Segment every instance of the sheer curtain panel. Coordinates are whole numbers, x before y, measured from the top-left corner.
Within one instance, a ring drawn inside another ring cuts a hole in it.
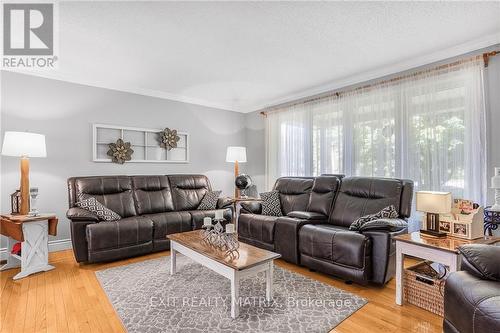
[[[279,176],[307,176],[328,173],[341,173],[349,175],[410,178],[415,182],[415,190],[441,190],[450,191],[457,197],[469,198],[481,203],[485,203],[486,181],[486,168],[485,113],[483,79],[484,66],[481,57],[408,74],[399,78],[380,82],[368,86],[275,109],[267,113],[266,124],[267,157],[266,162],[267,186],[271,187]]]

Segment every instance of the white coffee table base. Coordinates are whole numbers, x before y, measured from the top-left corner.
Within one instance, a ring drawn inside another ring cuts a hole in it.
[[[54,266],[48,264],[48,221],[36,221],[32,222],[23,223],[22,227],[23,229],[24,240],[21,244],[21,257],[10,253],[12,248],[17,241],[9,237],[8,240],[8,252],[7,263],[0,268],[1,271],[13,268],[21,267],[21,271],[12,278],[15,280],[23,278],[35,273],[54,269]]]
[[[448,266],[450,272],[454,272],[458,270],[460,257],[457,253],[446,251],[442,249],[426,247],[421,245],[413,244],[397,240],[396,241],[396,304],[401,305],[403,304],[403,284],[404,256],[408,255],[439,263]]]
[[[176,256],[178,252],[190,258],[200,264],[229,279],[231,282],[231,316],[233,319],[238,317],[240,301],[239,299],[240,279],[248,276],[255,275],[260,272],[265,272],[266,278],[266,299],[268,302],[272,300],[273,296],[273,291],[272,287],[273,279],[273,260],[270,260],[255,266],[241,270],[236,270],[188,248],[176,242],[171,240],[170,246],[171,248],[171,261],[170,274],[173,275],[176,273]]]

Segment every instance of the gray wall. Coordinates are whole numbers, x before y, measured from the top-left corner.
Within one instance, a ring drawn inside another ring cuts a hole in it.
[[[260,114],[260,112],[245,113],[246,136],[247,158],[248,162],[247,169],[248,174],[251,176],[259,192],[263,192],[267,190],[265,187],[265,127],[264,116]]]
[[[116,174],[152,174],[197,173],[206,174],[210,179],[214,189],[220,189],[229,195],[233,192],[233,164],[225,162],[226,146],[231,145],[246,145],[245,114],[214,109],[156,98],[144,96],[2,71],[1,84],[1,135],[2,139],[5,131],[29,131],[46,135],[47,158],[32,158],[30,162],[31,172],[31,186],[38,186],[40,191],[39,207],[43,212],[55,212],[60,218],[57,240],[69,239],[69,224],[65,217],[67,206],[66,178],[72,176]],[[100,123],[149,128],[160,128],[169,127],[190,133],[190,164],[128,163],[121,165],[110,163],[92,163],[92,123]],[[19,187],[19,159],[14,157],[1,156],[0,212],[10,212],[10,199],[9,194]],[[241,171],[244,173],[247,165],[241,164]],[[5,247],[5,238],[0,247]]]

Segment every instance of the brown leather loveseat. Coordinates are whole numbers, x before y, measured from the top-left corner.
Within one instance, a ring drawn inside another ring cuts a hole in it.
[[[193,230],[201,228],[205,216],[215,217],[215,210],[196,210],[206,192],[212,189],[207,177],[203,175],[149,175],[147,176],[108,176],[74,177],[68,179],[69,209],[66,214],[71,223],[71,236],[75,257],[78,262],[94,262],[107,261],[169,249],[169,242],[165,236],[169,234]],[[93,196],[102,204],[120,215],[122,219],[115,221],[99,221],[97,215],[81,208],[76,207],[75,203],[82,194]],[[224,209],[224,218],[229,221],[233,216],[230,201],[221,198],[217,203],[217,209]]]
[[[371,230],[362,232],[350,231],[349,227],[353,221],[362,216],[375,213],[390,205],[395,207],[401,219],[410,217],[413,192],[413,182],[409,180],[382,178],[326,176],[317,177],[284,177],[277,180],[274,187],[279,193],[283,217],[261,215],[261,202],[243,202],[238,224],[239,240],[282,254],[284,260],[361,284],[371,282],[384,285],[395,275],[395,235],[408,232],[405,226],[397,230]]]

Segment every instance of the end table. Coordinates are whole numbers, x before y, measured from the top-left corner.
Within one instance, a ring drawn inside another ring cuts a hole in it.
[[[237,233],[238,231],[238,224],[237,226],[238,218],[239,214],[237,214],[237,206],[240,202],[251,201],[261,201],[261,199],[260,198],[246,197],[247,198],[239,197],[232,197],[228,198],[230,199],[233,205],[234,211],[233,217],[236,230]]]
[[[56,236],[58,219],[54,214],[42,214],[37,216],[19,215],[0,215],[0,233],[8,238],[8,254],[7,263],[0,268],[1,271],[13,268],[21,267],[21,271],[12,278],[15,280],[23,278],[35,273],[54,269],[55,267],[48,264],[48,235]],[[11,251],[16,242],[21,242],[21,255],[12,254]]]
[[[460,254],[457,247],[467,244],[492,244],[500,241],[499,237],[490,237],[471,240],[467,240],[455,238],[448,236],[440,238],[425,235],[421,235],[418,231],[413,233],[400,235],[394,237],[396,244],[396,304],[403,305],[403,281],[404,259],[405,255],[407,255],[439,263],[448,266],[449,272],[454,272],[458,270],[460,265]]]

